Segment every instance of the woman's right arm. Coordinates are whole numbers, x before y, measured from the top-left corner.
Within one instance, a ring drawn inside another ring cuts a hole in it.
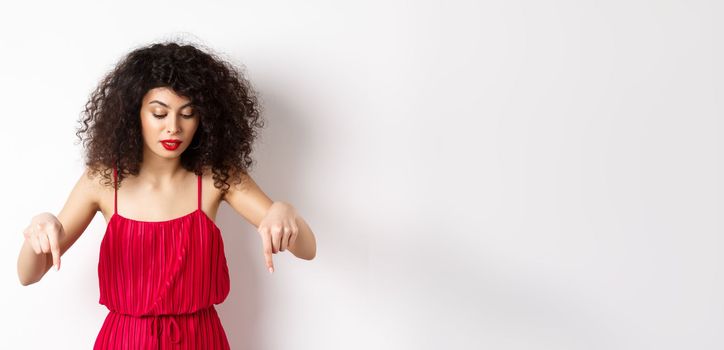
[[[56,247],[58,268],[60,264],[60,258],[80,236],[85,230],[99,209],[101,186],[96,179],[88,177],[87,167],[72,190],[64,206],[57,217],[49,213],[42,213],[34,217],[24,233],[34,230],[43,239],[54,232],[58,234],[57,245],[46,240],[44,250],[42,240],[34,242],[37,246],[33,248],[33,243],[26,235],[18,257],[17,270],[20,283],[25,286],[38,282],[54,264],[54,251]],[[41,223],[42,228],[37,228],[36,223]]]

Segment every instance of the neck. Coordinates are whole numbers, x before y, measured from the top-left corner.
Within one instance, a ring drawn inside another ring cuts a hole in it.
[[[180,157],[172,158],[166,158],[160,157],[155,153],[144,147],[143,158],[139,171],[138,177],[155,184],[164,183],[169,183],[173,179],[186,174],[188,171],[181,166]]]

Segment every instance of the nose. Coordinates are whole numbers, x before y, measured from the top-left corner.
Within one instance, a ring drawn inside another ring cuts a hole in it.
[[[179,132],[179,124],[176,119],[177,118],[166,118],[167,120],[167,125],[166,129],[168,134],[175,134]]]

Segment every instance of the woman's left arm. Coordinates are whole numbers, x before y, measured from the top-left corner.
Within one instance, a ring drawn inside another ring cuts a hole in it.
[[[260,225],[259,230],[269,229],[272,242],[272,249],[273,253],[287,249],[298,257],[307,260],[313,259],[316,255],[316,241],[313,233],[306,222],[298,213],[296,209],[288,202],[277,201],[272,204]]]
[[[288,248],[295,256],[309,260],[313,259],[316,255],[316,239],[311,229],[306,222],[301,216],[298,216],[297,223],[299,230],[298,236],[293,245]]]
[[[263,251],[269,271],[273,272],[272,254],[288,249],[297,257],[307,260],[313,259],[316,255],[316,239],[309,226],[292,205],[286,202],[278,201],[272,201],[259,187],[249,175],[244,175],[243,186],[232,186],[222,199],[256,228],[262,239]]]

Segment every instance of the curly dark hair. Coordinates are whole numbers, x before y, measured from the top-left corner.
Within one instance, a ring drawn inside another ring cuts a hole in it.
[[[181,165],[186,169],[200,176],[205,168],[212,170],[215,187],[226,193],[230,187],[229,180],[239,184],[255,162],[251,157],[254,141],[258,135],[259,129],[264,127],[259,100],[250,83],[239,68],[204,46],[205,50],[198,49],[197,45],[171,41],[152,44],[137,48],[126,54],[102,80],[92,93],[81,114],[76,134],[86,150],[85,163],[88,167],[90,176],[100,173],[105,185],[113,186],[113,168],[118,165],[118,185],[128,174],[137,175],[140,169],[143,142],[139,114],[144,95],[151,89],[158,87],[169,87],[178,95],[189,99],[201,121],[189,146],[181,155]]]

